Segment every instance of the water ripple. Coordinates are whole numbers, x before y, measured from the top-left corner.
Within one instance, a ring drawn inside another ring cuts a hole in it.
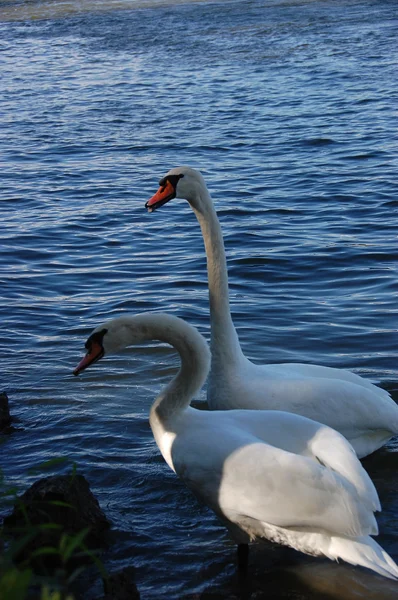
[[[102,320],[125,313],[166,310],[189,320],[209,339],[208,296],[204,247],[199,227],[187,203],[176,200],[151,216],[143,206],[168,168],[185,163],[201,169],[211,190],[223,230],[229,269],[231,308],[245,354],[257,362],[303,361],[350,368],[396,393],[397,202],[396,195],[396,46],[394,2],[366,0],[352,2],[256,1],[243,5],[238,2],[151,2],[116,1],[50,2],[5,2],[0,9],[2,76],[0,207],[3,234],[0,261],[0,312],[3,328],[0,344],[3,387],[8,391],[18,430],[4,445],[11,458],[3,466],[6,479],[24,489],[34,478],[27,469],[58,454],[78,463],[113,522],[114,549],[107,559],[115,569],[135,563],[140,591],[148,599],[192,597],[204,591],[235,599],[234,549],[225,531],[172,474],[159,455],[147,421],[150,402],[177,369],[178,359],[165,344],[129,349],[75,379],[71,373],[82,354],[85,338]],[[253,589],[242,589],[242,595],[306,598],[334,597],[386,599],[393,598],[389,584],[347,566],[296,556],[289,567],[279,549],[270,545],[253,548]],[[391,442],[381,458],[369,464],[384,503],[380,521],[383,545],[397,560],[396,442]],[[100,596],[88,583],[85,598]],[[279,567],[271,582],[267,565]]]

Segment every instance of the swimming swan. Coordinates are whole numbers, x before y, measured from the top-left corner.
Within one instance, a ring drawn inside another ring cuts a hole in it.
[[[212,363],[208,384],[208,402],[210,408],[220,410],[241,408],[250,409],[274,409],[296,413],[323,423],[337,430],[349,440],[360,458],[372,453],[398,432],[398,407],[387,392],[379,388],[357,375],[346,370],[307,364],[289,363],[270,365],[258,365],[251,362],[243,355],[235,328],[230,314],[227,267],[222,233],[215,209],[202,175],[194,169],[185,166],[172,169],[160,182],[160,190],[145,204],[150,213],[175,197],[187,199],[201,226],[206,251],[210,302]]]
[[[294,414],[278,411],[202,411],[189,406],[190,400],[201,388],[209,371],[210,355],[206,342],[196,329],[177,317],[160,313],[144,313],[136,316],[124,316],[111,320],[96,328],[86,342],[87,352],[74,371],[75,376],[105,355],[148,340],[159,340],[172,345],[180,355],[181,365],[177,374],[155,400],[150,411],[150,425],[157,444],[166,462],[194,493],[220,517],[238,544],[239,567],[246,568],[249,541],[255,538],[266,538],[311,555],[322,555],[335,560],[342,559],[352,564],[365,566],[388,578],[398,579],[398,567],[390,557],[370,536],[379,533],[373,512],[381,509],[375,487],[346,439],[331,428]]]

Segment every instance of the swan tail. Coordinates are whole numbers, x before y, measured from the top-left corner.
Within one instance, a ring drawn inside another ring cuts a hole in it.
[[[364,536],[354,539],[335,537],[331,538],[329,547],[325,554],[329,558],[336,560],[342,559],[347,562],[353,565],[359,565],[372,570],[387,578],[397,580],[398,578],[398,566],[386,552],[369,536]]]

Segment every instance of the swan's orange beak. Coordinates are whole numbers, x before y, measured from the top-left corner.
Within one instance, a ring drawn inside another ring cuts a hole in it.
[[[103,347],[98,343],[93,342],[90,349],[79,363],[75,369],[74,368],[73,374],[76,376],[84,370],[89,366],[97,361],[104,356],[104,352]]]
[[[152,212],[166,203],[170,200],[176,197],[176,191],[174,185],[168,180],[161,186],[153,197],[152,197],[146,202],[145,206],[148,210],[148,212]]]

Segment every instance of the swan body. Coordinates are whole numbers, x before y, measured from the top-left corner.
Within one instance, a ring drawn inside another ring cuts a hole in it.
[[[323,423],[337,430],[349,440],[360,458],[374,452],[398,432],[398,407],[388,393],[357,375],[346,370],[309,364],[289,363],[270,365],[258,365],[251,362],[243,355],[235,328],[230,314],[227,267],[222,233],[215,209],[202,175],[190,167],[178,167],[171,170],[160,182],[160,190],[145,204],[150,212],[176,197],[188,200],[201,227],[207,256],[211,326],[211,347],[212,359],[207,392],[209,406],[212,410],[241,409],[262,409],[281,410],[301,415]]]
[[[210,363],[210,353],[205,341],[198,331],[177,317],[160,313],[144,313],[114,319],[96,328],[86,343],[87,353],[74,371],[76,375],[103,356],[129,345],[155,339],[171,344],[180,353],[181,363],[179,372],[155,400],[150,411],[150,424],[157,444],[167,464],[205,504],[209,506],[225,524],[238,544],[245,544],[256,538],[266,538],[312,555],[344,560],[352,564],[365,566],[388,578],[398,579],[398,567],[390,557],[370,536],[378,533],[374,512],[381,509],[376,490],[348,441],[337,432],[326,426],[301,416],[280,411],[201,411],[189,406],[190,400],[201,388],[207,376]]]

